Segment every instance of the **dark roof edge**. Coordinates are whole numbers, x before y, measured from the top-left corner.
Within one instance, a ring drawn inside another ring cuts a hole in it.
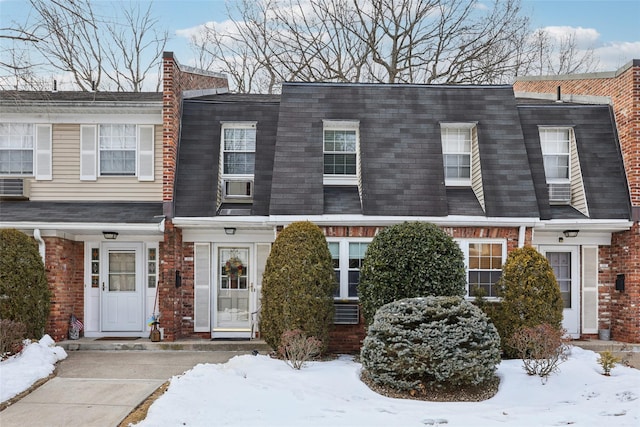
[[[576,74],[556,75],[534,76],[527,76],[517,77],[515,81],[547,81],[570,80],[600,79],[609,78],[615,78],[622,74],[632,67],[640,66],[640,59],[633,59],[615,71],[597,72]]]
[[[384,87],[414,87],[427,88],[431,87],[440,88],[449,88],[453,89],[462,88],[493,89],[499,88],[504,89],[512,89],[513,86],[505,84],[499,85],[489,85],[455,84],[429,84],[407,83],[352,83],[330,82],[283,82],[281,86],[339,86],[343,87],[348,86],[352,87],[361,86],[366,86],[373,87],[377,86]]]

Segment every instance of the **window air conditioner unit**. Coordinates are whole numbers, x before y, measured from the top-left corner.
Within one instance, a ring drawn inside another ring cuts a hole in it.
[[[571,200],[571,183],[548,183],[549,195],[549,200],[550,204],[563,205],[570,204]]]
[[[223,183],[223,195],[225,199],[247,199],[252,197],[253,189],[253,182],[250,180],[225,180]]]
[[[28,199],[29,193],[29,181],[21,178],[0,178],[0,198],[5,199]]]

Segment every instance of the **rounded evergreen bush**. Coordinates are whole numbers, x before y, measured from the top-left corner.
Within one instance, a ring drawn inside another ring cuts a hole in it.
[[[322,342],[323,350],[327,348],[329,331],[333,323],[333,292],[335,288],[336,278],[333,268],[331,255],[325,238],[320,228],[310,222],[295,222],[283,229],[274,243],[267,261],[262,284],[261,335],[272,348],[277,349],[281,344],[282,332],[300,329],[309,337],[313,336]]]
[[[482,386],[493,380],[496,368],[500,361],[500,338],[494,326],[482,311],[461,297],[431,297],[402,299],[385,305],[378,310],[365,338],[361,352],[361,361],[366,374],[376,384],[402,391],[413,391]]]
[[[27,337],[38,339],[43,336],[50,309],[50,292],[42,259],[39,253],[37,243],[27,235],[15,229],[0,229],[0,319],[7,319],[25,324]]]
[[[442,230],[433,224],[421,222],[404,222],[384,229],[374,238],[367,250],[360,273],[360,280],[358,288],[359,297],[365,319],[368,325],[372,322],[377,309],[383,305],[399,299],[426,296],[464,296],[466,291],[466,278],[463,253],[456,242]]]
[[[502,275],[498,283],[498,293],[502,300],[500,307],[494,310],[495,316],[493,320],[501,336],[504,355],[509,358],[517,358],[517,351],[508,345],[513,335],[522,328],[547,324],[560,330],[563,316],[563,304],[561,294],[552,268],[546,258],[532,247],[524,247],[513,251],[509,255],[502,270]]]

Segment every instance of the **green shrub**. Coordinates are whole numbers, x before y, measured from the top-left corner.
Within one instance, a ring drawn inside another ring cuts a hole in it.
[[[33,338],[38,339],[42,337],[49,313],[50,303],[50,292],[45,272],[45,268],[35,241],[20,231],[13,229],[1,229],[0,234],[0,318],[25,323],[27,338]]]
[[[461,297],[427,297],[405,299],[386,304],[378,310],[365,338],[361,352],[361,361],[366,374],[375,383],[398,390],[409,391],[429,389],[482,386],[493,379],[500,357],[500,338],[494,326],[482,311]]]
[[[502,300],[499,308],[494,307],[496,317],[492,318],[500,334],[503,345],[503,351],[506,357],[513,358],[518,356],[517,350],[510,346],[511,338],[515,332],[523,328],[547,324],[560,331],[563,314],[563,304],[559,288],[552,268],[546,258],[532,247],[523,247],[511,252],[503,267],[501,278],[498,283],[498,293]]]
[[[361,268],[358,292],[366,323],[370,325],[377,309],[383,305],[404,298],[431,296],[464,296],[466,291],[466,279],[463,254],[456,242],[442,230],[433,224],[420,222],[406,222],[383,229],[373,240],[369,246]]]
[[[266,342],[275,350],[280,346],[283,332],[298,329],[322,342],[324,352],[328,344],[329,331],[333,323],[333,294],[336,280],[331,257],[326,240],[320,228],[309,222],[296,222],[285,228],[278,236],[272,247],[263,276],[262,290],[261,333]]]

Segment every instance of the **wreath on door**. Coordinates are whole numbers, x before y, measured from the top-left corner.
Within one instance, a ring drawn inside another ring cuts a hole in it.
[[[242,261],[238,257],[234,256],[227,260],[224,266],[225,274],[231,278],[238,276],[242,276],[244,268]]]

